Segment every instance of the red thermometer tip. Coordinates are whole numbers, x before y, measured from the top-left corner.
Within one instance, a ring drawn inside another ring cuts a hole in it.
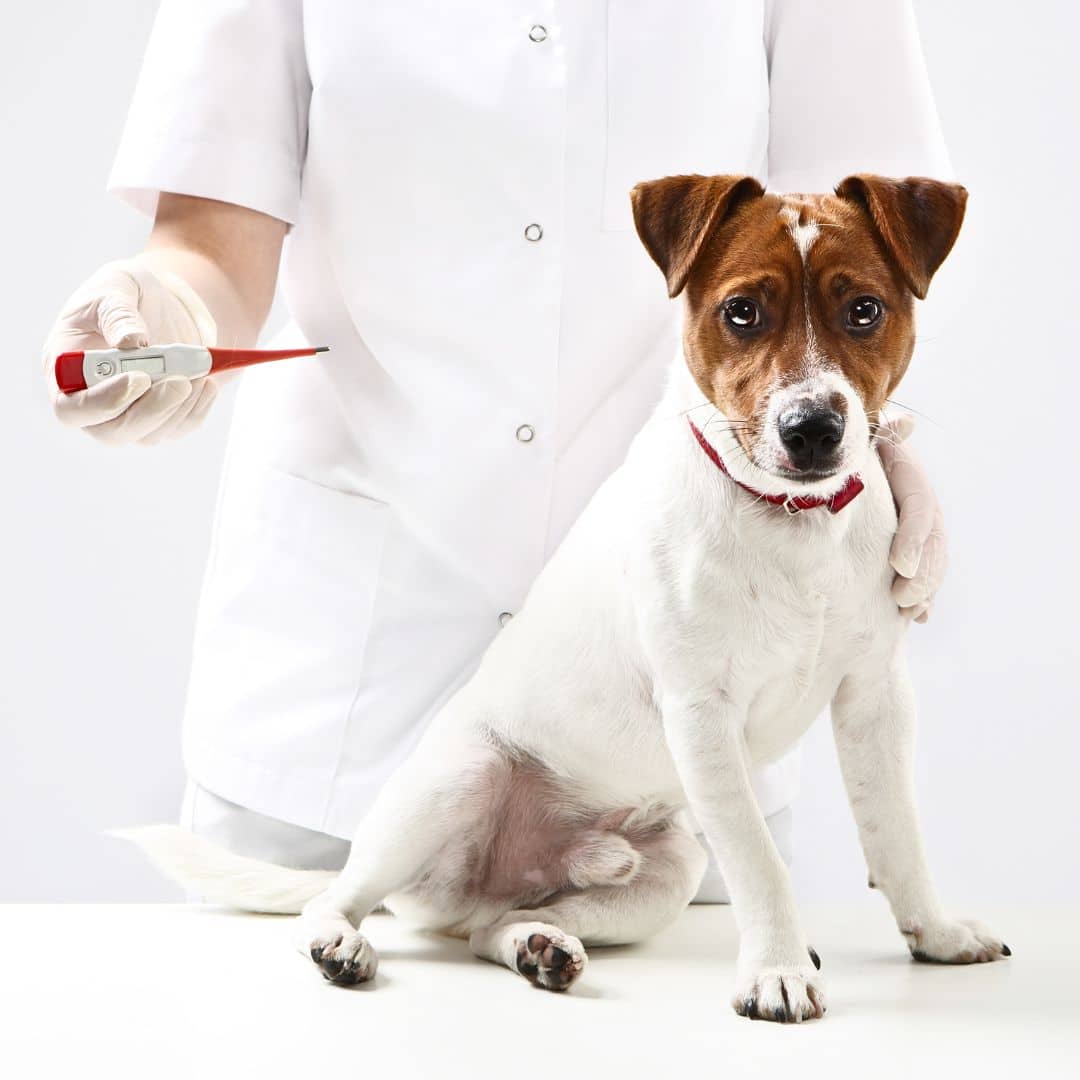
[[[313,347],[313,348],[278,350],[254,350],[209,348],[212,361],[212,371],[218,371],[278,360],[309,356],[330,351],[328,347]]]

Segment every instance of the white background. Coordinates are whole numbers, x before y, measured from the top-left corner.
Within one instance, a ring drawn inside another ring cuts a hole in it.
[[[945,898],[962,911],[978,911],[979,902],[1062,901],[1080,897],[1076,796],[1080,766],[1078,528],[1080,521],[1075,462],[1080,443],[1076,318],[1080,300],[1080,256],[1075,239],[1080,172],[1077,138],[1079,8],[1068,0],[1029,0],[1021,5],[971,0],[916,0],[927,59],[958,176],[972,192],[967,225],[922,310],[919,353],[897,397],[926,416],[916,437],[946,508],[953,562],[933,620],[912,633],[913,668],[921,704],[918,782],[931,855]],[[3,135],[0,307],[5,352],[0,452],[0,901],[177,899],[178,895],[124,846],[101,835],[106,827],[175,819],[183,786],[179,731],[194,616],[229,409],[220,402],[206,428],[190,439],[151,450],[107,450],[53,422],[40,381],[39,346],[63,298],[101,262],[138,250],[148,224],[103,192],[155,7],[144,0],[52,0],[7,10],[0,46],[0,131]],[[796,880],[802,897],[821,899],[865,890],[863,867],[839,780],[827,725],[818,724],[806,739],[803,792],[796,806]]]

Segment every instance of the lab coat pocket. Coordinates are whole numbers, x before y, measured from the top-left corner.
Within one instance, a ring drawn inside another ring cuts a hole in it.
[[[334,772],[348,716],[360,682],[389,518],[387,505],[362,496],[335,490],[258,463],[232,457],[224,480],[197,626],[185,741],[189,765],[201,781],[190,757],[206,762],[243,761],[276,786],[272,797],[278,813],[298,821],[318,819]],[[229,776],[213,789],[229,798]],[[256,805],[260,796],[245,789],[246,805]],[[282,775],[295,791],[281,791]]]
[[[606,142],[603,201],[603,228],[609,231],[633,229],[629,191],[638,182],[676,174],[748,173],[764,179],[767,167],[768,113],[768,83],[763,38],[763,0],[684,0],[673,7],[650,0],[608,0]]]

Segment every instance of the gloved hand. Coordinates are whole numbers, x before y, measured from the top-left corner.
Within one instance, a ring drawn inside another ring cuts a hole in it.
[[[892,594],[903,614],[922,624],[929,618],[933,599],[944,577],[947,564],[947,551],[942,512],[928,477],[913,452],[903,444],[915,427],[914,418],[906,413],[893,419],[884,420],[878,432],[877,448],[898,509],[898,523],[889,558],[890,564],[897,574],[892,586]]]
[[[56,417],[66,425],[81,428],[105,444],[138,443],[148,445],[185,434],[200,424],[216,396],[215,376],[192,379],[174,375],[153,383],[146,372],[124,372],[71,395],[61,393],[55,383],[54,360],[62,352],[106,348],[140,348],[153,344],[184,343],[210,347],[216,345],[217,327],[204,302],[184,280],[171,273],[150,270],[138,257],[106,264],[87,280],[67,301],[44,346],[43,363]]]

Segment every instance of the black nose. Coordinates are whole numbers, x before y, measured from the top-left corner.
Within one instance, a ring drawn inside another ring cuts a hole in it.
[[[779,437],[797,470],[823,469],[831,464],[843,437],[845,423],[844,416],[832,409],[825,408],[813,409],[796,408],[783,413],[778,420]]]

